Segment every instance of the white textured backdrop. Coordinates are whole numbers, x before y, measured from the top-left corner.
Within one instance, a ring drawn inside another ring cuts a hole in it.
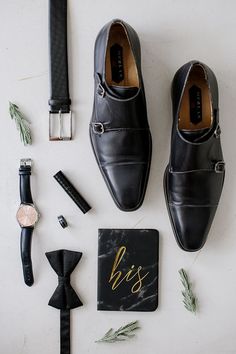
[[[0,157],[0,354],[59,354],[59,311],[49,307],[47,303],[57,284],[57,280],[44,255],[45,251],[65,248],[83,251],[84,255],[71,281],[84,303],[83,307],[72,311],[72,354],[109,354],[111,350],[115,354],[221,354],[236,353],[236,201],[235,189],[236,75],[236,2],[232,0],[178,0],[109,0],[68,0],[69,22],[69,44],[70,88],[76,127],[76,136],[72,142],[48,143],[48,3],[44,0],[0,0],[0,112],[1,122]],[[89,142],[88,128],[93,102],[93,47],[96,36],[101,27],[112,18],[121,18],[131,24],[139,34],[142,48],[143,72],[147,98],[149,118],[153,140],[153,155],[150,177],[144,204],[138,211],[130,213],[120,212],[114,204],[97,167]],[[199,59],[210,66],[218,78],[220,93],[220,114],[224,155],[227,165],[226,179],[221,201],[205,247],[195,254],[184,253],[177,247],[170,225],[165,205],[162,184],[163,172],[168,160],[171,123],[170,85],[173,75],[180,66],[191,59]],[[97,234],[98,227],[141,228],[157,228],[160,232],[160,302],[158,310],[153,313],[96,312]],[[19,159],[23,157],[31,157],[33,161],[32,191],[34,199],[41,213],[41,218],[33,237],[33,258],[35,283],[32,288],[26,287],[23,282],[19,250],[20,229],[15,219],[15,213],[19,203],[18,176]],[[131,342],[107,345],[93,343],[111,326],[116,327],[138,318],[142,328]],[[89,214],[83,215],[56,183],[52,177],[60,168],[66,173],[93,207]],[[195,317],[186,311],[181,304],[180,284],[177,272],[180,267],[184,267],[193,279],[200,306],[200,312]],[[20,143],[18,133],[8,114],[8,100],[18,103],[32,123],[33,147],[25,147]],[[63,213],[71,225],[68,229],[64,230],[57,224],[56,216]]]

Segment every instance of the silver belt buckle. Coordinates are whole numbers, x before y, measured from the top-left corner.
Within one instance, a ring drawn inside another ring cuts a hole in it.
[[[57,113],[53,113],[49,112],[49,140],[52,141],[65,141],[72,140],[72,112],[66,113],[62,113],[61,110]],[[65,129],[65,125],[66,119],[67,117],[67,129]],[[67,134],[63,133],[67,130]]]

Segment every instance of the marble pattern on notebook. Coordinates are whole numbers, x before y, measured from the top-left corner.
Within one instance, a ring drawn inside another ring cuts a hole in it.
[[[99,229],[98,238],[98,293],[97,310],[124,311],[154,311],[158,305],[158,264],[159,242],[159,234],[157,230],[151,229]]]

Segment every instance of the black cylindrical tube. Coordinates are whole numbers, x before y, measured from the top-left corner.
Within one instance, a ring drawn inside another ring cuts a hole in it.
[[[62,171],[60,171],[53,176],[65,191],[71,198],[75,203],[81,210],[84,214],[90,210],[91,208],[89,205],[80,194],[68,179],[64,174]]]

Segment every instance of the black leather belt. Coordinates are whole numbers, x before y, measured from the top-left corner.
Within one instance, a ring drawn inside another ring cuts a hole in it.
[[[67,43],[67,0],[49,0],[49,37],[50,59],[50,83],[51,89],[49,102],[49,140],[53,141],[64,140],[72,140],[72,120],[70,108],[71,102],[69,91],[68,68]],[[65,134],[65,124],[67,123],[68,134]],[[55,127],[56,125],[58,133],[54,134]],[[68,122],[64,122],[64,118],[68,118]]]

